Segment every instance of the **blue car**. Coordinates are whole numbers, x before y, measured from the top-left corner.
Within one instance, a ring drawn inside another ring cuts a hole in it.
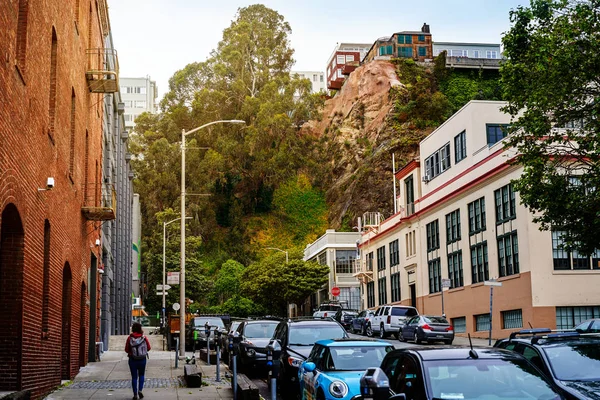
[[[348,400],[360,393],[360,379],[367,368],[379,366],[387,353],[395,348],[383,340],[367,339],[347,339],[320,340],[316,342],[307,360],[301,364],[298,374],[301,395],[303,400],[336,400],[343,399]]]

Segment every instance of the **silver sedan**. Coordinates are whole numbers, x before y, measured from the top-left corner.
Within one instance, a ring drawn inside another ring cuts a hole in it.
[[[454,337],[454,330],[451,324],[442,316],[435,316],[419,315],[407,320],[399,333],[399,338],[401,341],[412,340],[416,343],[441,341],[447,344],[452,344]]]

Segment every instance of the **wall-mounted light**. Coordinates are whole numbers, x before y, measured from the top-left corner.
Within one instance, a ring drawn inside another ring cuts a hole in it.
[[[96,246],[100,246],[101,242],[100,243],[100,239],[96,239],[95,244]]]
[[[47,180],[46,188],[38,188],[38,191],[44,191],[51,190],[53,189],[55,185],[55,181],[53,177],[48,177]]]

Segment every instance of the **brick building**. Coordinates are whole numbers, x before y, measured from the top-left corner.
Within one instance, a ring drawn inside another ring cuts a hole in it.
[[[350,43],[337,43],[327,62],[326,73],[326,77],[327,89],[332,90],[340,90],[347,76],[359,65],[360,61],[365,55],[371,45],[370,44]]]
[[[105,72],[108,56],[102,44],[110,31],[106,0],[48,1],[5,0],[0,3],[0,220],[0,369],[0,391],[32,390],[32,398],[38,398],[64,380],[74,377],[80,367],[86,364],[99,335],[100,281],[97,272],[98,260],[102,257],[100,243],[101,221],[114,218],[113,194],[102,190],[102,126],[104,93],[118,90],[116,72]]]
[[[363,64],[373,60],[399,58],[410,58],[421,62],[433,59],[432,38],[429,25],[424,24],[420,31],[403,31],[395,33],[389,37],[383,37],[376,40],[371,47],[362,61]]]

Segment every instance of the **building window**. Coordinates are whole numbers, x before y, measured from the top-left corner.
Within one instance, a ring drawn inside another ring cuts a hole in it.
[[[461,234],[460,213],[460,209],[458,209],[446,215],[447,244],[455,242],[461,239]]]
[[[398,43],[401,44],[412,44],[412,35],[398,35]]]
[[[378,270],[384,270],[386,267],[385,250],[385,246],[383,246],[377,249],[377,262]]]
[[[400,273],[395,273],[391,275],[391,302],[397,302],[401,300],[400,287]]]
[[[338,68],[337,73],[337,78],[339,79],[343,79],[344,77],[343,72],[342,74],[342,69],[340,68]]]
[[[450,158],[450,143],[446,143],[446,144],[435,152],[425,160],[425,175],[427,178],[427,180],[431,180],[445,171],[451,167]]]
[[[346,63],[351,62],[355,61],[354,60],[354,55],[346,55],[345,58]]]
[[[386,281],[386,277],[383,277],[378,280],[378,295],[379,305],[386,304],[387,302]]]
[[[398,47],[398,57],[401,58],[412,58],[413,54],[413,49],[410,47]]]
[[[472,58],[480,58],[480,50],[473,50],[472,53],[473,54]]]
[[[517,309],[519,310],[515,310],[505,311],[501,312],[502,318],[502,329],[515,329],[523,327],[522,318],[522,309]]]
[[[516,219],[516,206],[515,195],[512,184],[508,184],[497,190],[494,193],[496,212],[496,224],[500,224],[512,219]]]
[[[52,137],[54,133],[55,118],[56,114],[56,101],[57,59],[57,36],[54,27],[52,29],[51,56],[50,73],[49,105],[49,130]]]
[[[327,265],[327,256],[326,252],[321,252],[317,257],[317,263],[320,265]]]
[[[313,82],[317,82],[318,80],[318,76],[317,74],[313,74],[313,79],[312,77]]]
[[[125,100],[124,103],[125,103],[125,107],[128,108],[132,108],[132,103],[134,103],[130,100]]]
[[[476,315],[475,318],[476,331],[488,331],[490,328],[490,315],[488,313],[484,314]]]
[[[366,255],[366,260],[365,260],[367,271],[373,271],[373,264],[374,256],[373,252],[371,252]]]
[[[130,114],[125,114],[124,116],[124,120],[127,122],[132,122],[133,120],[133,116]]]
[[[404,182],[405,189],[406,207],[406,216],[412,215],[414,212],[414,192],[413,175],[411,175],[405,179]]]
[[[49,221],[45,219],[44,230],[44,242],[43,265],[43,290],[42,321],[42,332],[48,332],[49,328],[49,313],[50,291],[50,246],[51,242],[50,239],[51,227]]]
[[[461,161],[466,158],[466,131],[463,131],[454,137],[455,162],[455,164]]]
[[[571,329],[585,320],[596,318],[600,318],[600,306],[576,306],[574,307],[556,307],[556,325],[557,329]]]
[[[417,41],[418,40],[420,42],[424,42],[425,40],[425,35],[418,35]]]
[[[500,141],[507,136],[508,130],[508,124],[486,124],[487,142],[490,146]]]
[[[497,59],[498,57],[498,53],[497,51],[493,51],[487,50],[486,53],[486,58],[491,59]]]
[[[343,55],[337,55],[337,61],[336,59],[337,63],[337,64],[341,65],[345,63],[345,56]]]
[[[146,108],[146,101],[144,100],[136,100],[135,103],[135,108]]]
[[[356,250],[335,250],[336,257],[335,264],[336,269],[336,273],[351,274],[355,272],[354,268],[356,257]]]
[[[415,231],[411,231],[405,235],[406,241],[406,256],[408,257],[412,256],[416,254],[416,233]]]
[[[590,257],[584,256],[575,250],[571,251],[566,251],[564,237],[565,232],[561,231],[552,231],[553,266],[555,270],[566,270],[577,269],[581,270],[600,269],[600,251],[596,250]]]
[[[379,55],[393,55],[393,46],[391,45],[384,45],[379,47]]]
[[[428,262],[429,276],[429,293],[434,293],[441,292],[442,288],[441,287],[441,268],[440,257],[435,259]]]
[[[472,284],[479,283],[483,282],[489,279],[488,252],[487,241],[485,241],[472,246],[471,247],[471,255],[472,277]]]
[[[75,147],[76,111],[76,98],[74,88],[72,88],[71,108],[70,123],[70,143],[69,166],[69,173],[71,181],[73,181],[74,170],[75,156]]]
[[[398,265],[399,265],[399,242],[397,239],[389,243],[390,262],[390,266],[392,267]]]
[[[367,308],[371,308],[375,306],[375,297],[374,282],[368,282],[367,285]]]
[[[321,83],[324,82],[324,77],[321,73],[320,77],[320,81]]]
[[[486,221],[485,202],[485,198],[483,197],[468,204],[469,220],[469,234],[472,235],[479,232],[486,230]]]
[[[465,333],[466,331],[466,317],[459,317],[451,319],[454,328],[454,332],[457,333]]]
[[[28,6],[29,0],[19,0],[18,8],[17,25],[16,40],[17,38],[16,49],[17,52],[16,57],[17,64],[23,74],[25,71],[26,54],[27,40],[28,14]]]
[[[418,54],[420,57],[424,57],[427,56],[427,47],[419,46],[418,49]]]
[[[497,238],[498,247],[499,269],[499,273],[500,277],[508,276],[519,273],[518,248],[518,243],[517,232],[514,231]]]
[[[427,243],[427,252],[432,251],[440,247],[439,236],[439,224],[438,220],[436,220],[426,225]]]
[[[448,254],[448,274],[451,284],[451,288],[463,287],[464,283],[463,274],[462,251],[460,250],[455,252]]]
[[[458,49],[452,49],[451,52],[451,56],[466,57],[468,57],[468,50]]]

